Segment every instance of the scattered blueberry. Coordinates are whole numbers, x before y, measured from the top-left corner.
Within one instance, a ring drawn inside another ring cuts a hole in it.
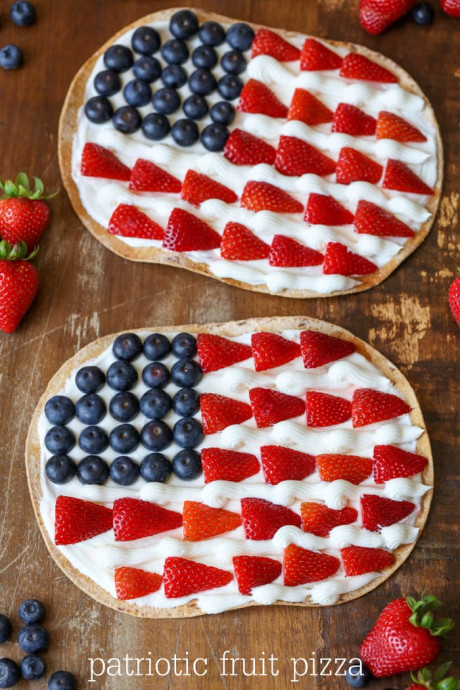
[[[110,120],[113,115],[113,108],[109,100],[104,96],[96,96],[91,98],[85,103],[84,110],[86,117],[92,122],[96,124],[102,124]]]
[[[189,87],[192,92],[204,96],[212,93],[215,89],[217,84],[214,76],[210,70],[199,68],[189,76]]]
[[[18,610],[18,614],[21,621],[27,624],[34,623],[40,623],[44,620],[46,611],[43,603],[35,599],[29,599],[21,602]]]
[[[192,11],[185,9],[179,11],[172,15],[169,26],[170,31],[177,39],[187,39],[197,33],[199,26],[197,17]]]
[[[77,468],[77,477],[82,484],[91,485],[102,485],[107,481],[109,474],[109,468],[106,462],[101,458],[95,455],[88,455],[79,462]]]
[[[95,426],[88,426],[83,429],[79,436],[79,447],[85,452],[91,455],[97,455],[107,449],[109,442],[107,434],[101,427]]]
[[[130,424],[123,424],[116,427],[110,432],[109,439],[109,443],[112,449],[121,454],[127,454],[135,450],[139,444],[139,434],[136,428]]]
[[[182,64],[187,61],[189,54],[187,46],[182,40],[176,39],[170,39],[164,43],[161,49],[161,54],[165,61],[170,64]]]
[[[57,425],[48,430],[45,436],[45,447],[53,454],[58,454],[56,455],[67,454],[75,445],[75,437],[71,430],[64,426]]]
[[[161,64],[157,59],[149,56],[142,56],[133,64],[133,72],[136,78],[143,80],[150,83],[158,79],[161,73]]]
[[[208,106],[205,98],[197,94],[193,94],[184,101],[183,105],[183,109],[184,113],[187,117],[195,120],[200,119],[204,117],[208,114]]]
[[[65,396],[57,395],[51,398],[46,402],[44,412],[45,410],[45,415],[49,422],[56,425],[65,425],[75,416],[75,406],[71,399]]]
[[[183,388],[176,393],[173,399],[173,408],[176,413],[181,416],[188,417],[197,413],[200,408],[199,401],[200,397],[198,392],[194,389],[190,388]]]
[[[129,362],[123,361],[116,361],[111,364],[107,372],[107,384],[113,389],[119,391],[126,391],[134,386],[138,379],[138,374],[136,370]]]
[[[0,644],[2,644],[10,637],[11,631],[11,625],[10,621],[4,614],[0,614]]]
[[[98,394],[92,393],[94,394],[88,394],[80,398],[77,402],[75,408],[77,417],[82,423],[90,425],[98,424],[106,415],[106,405],[103,399]]]
[[[370,670],[363,664],[361,666],[359,665],[350,666],[346,672],[346,680],[348,684],[352,687],[357,688],[362,688],[367,686],[372,677]]]
[[[58,671],[53,673],[48,682],[48,690],[76,690],[77,686],[77,682],[75,676],[71,673],[67,671]]]
[[[36,13],[34,5],[31,2],[18,0],[11,5],[10,12],[10,18],[12,22],[20,26],[29,26],[35,23],[36,19]]]
[[[217,85],[217,89],[220,95],[224,98],[228,100],[233,100],[239,97],[240,94],[243,87],[243,83],[241,79],[236,75],[226,74],[218,81]]]
[[[95,366],[85,366],[78,370],[75,379],[76,386],[84,393],[94,393],[99,391],[103,386],[105,382],[105,375],[99,367]]]
[[[180,65],[170,64],[162,71],[161,78],[164,86],[172,88],[179,88],[186,84],[187,80],[187,74],[184,69]]]
[[[112,350],[115,357],[119,360],[132,361],[142,354],[143,350],[142,342],[138,335],[134,333],[123,333],[116,338],[113,344]]]
[[[139,403],[137,397],[132,393],[128,391],[120,392],[114,395],[110,401],[109,408],[110,413],[115,420],[122,422],[128,422],[135,418],[139,412]]]
[[[144,340],[144,353],[148,360],[162,360],[171,350],[171,345],[167,337],[159,333],[152,333]]]
[[[142,126],[142,132],[148,139],[155,140],[161,140],[170,132],[170,125],[166,116],[159,113],[150,113],[143,119]]]
[[[162,419],[172,407],[172,402],[170,396],[160,388],[154,388],[145,392],[140,401],[140,409],[143,415],[144,415],[149,419]]]
[[[212,120],[217,123],[224,125],[230,125],[233,121],[235,117],[235,109],[233,105],[227,101],[219,101],[212,106],[210,110],[210,115]]]
[[[151,453],[144,458],[140,466],[140,473],[143,479],[148,482],[166,482],[172,472],[172,466],[170,461],[165,456],[160,453]]]
[[[137,109],[133,106],[127,105],[129,106],[122,106],[116,110],[113,116],[113,124],[115,128],[123,133],[128,134],[134,133],[141,127],[142,119]]]
[[[170,114],[176,111],[180,106],[180,97],[176,90],[168,87],[165,87],[155,92],[152,102],[155,109],[162,114]]]
[[[246,51],[251,47],[255,34],[251,26],[244,23],[235,23],[227,30],[227,41],[232,48],[242,51]]]
[[[197,353],[197,349],[196,340],[195,336],[188,333],[178,333],[174,338],[171,345],[174,355],[179,358],[188,357],[194,357]]]
[[[94,79],[94,86],[96,91],[102,96],[110,97],[121,90],[121,81],[118,73],[112,70],[103,70],[96,75]]]
[[[190,119],[180,119],[174,123],[171,129],[171,135],[176,143],[181,146],[191,146],[199,139],[199,131],[195,122]]]
[[[12,660],[8,658],[2,658],[0,661],[0,688],[8,688],[13,686],[20,680],[21,674],[19,666]]]
[[[156,30],[148,26],[143,26],[135,30],[132,37],[132,42],[131,42],[133,50],[142,55],[150,56],[157,52],[161,44],[161,40],[160,36]]]
[[[229,134],[228,129],[222,124],[214,122],[203,129],[201,136],[201,142],[206,149],[214,152],[223,150]]]
[[[201,423],[196,418],[190,417],[185,417],[178,420],[174,426],[173,431],[173,437],[176,444],[182,448],[188,449],[195,448],[202,441],[204,437]]]
[[[145,384],[151,388],[163,388],[169,382],[170,378],[169,369],[165,365],[160,362],[151,362],[144,367],[142,374],[142,379]]]
[[[203,374],[201,367],[195,360],[188,358],[181,358],[173,366],[171,370],[171,379],[177,386],[190,388],[196,385],[201,381]]]
[[[55,484],[64,484],[70,481],[75,475],[77,467],[74,461],[67,455],[54,455],[47,460],[45,467],[45,471],[46,475],[51,482]]]
[[[192,62],[195,67],[200,68],[212,69],[216,65],[218,61],[218,56],[216,52],[213,47],[205,45],[200,45],[195,48],[192,54]]]
[[[40,655],[36,654],[32,654],[27,656],[22,659],[20,667],[22,676],[25,680],[37,680],[41,678],[44,674],[46,669],[46,665],[44,659]]]
[[[22,650],[29,654],[33,654],[43,652],[49,648],[50,638],[48,631],[42,625],[34,623],[35,624],[28,624],[21,629],[18,634],[18,643]]]
[[[22,50],[18,47],[14,45],[10,44],[5,46],[0,49],[0,65],[3,69],[8,70],[18,69],[22,65],[23,59],[23,55]]]
[[[228,52],[224,54],[221,60],[221,65],[224,70],[229,73],[236,75],[240,74],[245,71],[246,67],[246,61],[241,51],[237,50],[233,50]]]
[[[199,453],[194,450],[186,449],[177,453],[173,460],[172,467],[173,465],[173,470],[177,477],[184,480],[192,480],[199,476],[202,472],[201,459]]]
[[[158,420],[152,420],[143,427],[140,434],[141,442],[148,450],[155,451],[162,451],[170,445],[172,441],[172,432],[169,426],[163,422]]]
[[[110,464],[110,478],[116,483],[123,486],[127,486],[132,484],[139,478],[139,465],[129,457],[123,456],[119,456]]]
[[[151,98],[151,89],[149,83],[141,79],[134,79],[127,83],[123,91],[124,98],[129,105],[137,107],[141,107],[148,104]]]
[[[107,49],[103,58],[105,66],[110,70],[117,72],[124,72],[130,69],[133,64],[133,55],[130,49],[124,45],[115,44]]]
[[[202,42],[206,45],[212,46],[216,47],[224,43],[225,39],[225,32],[223,28],[219,23],[211,21],[207,21],[201,26],[199,30],[199,36]]]
[[[419,2],[412,10],[413,19],[418,23],[422,25],[428,25],[432,24],[435,18],[435,12],[434,8],[432,4],[428,2]]]

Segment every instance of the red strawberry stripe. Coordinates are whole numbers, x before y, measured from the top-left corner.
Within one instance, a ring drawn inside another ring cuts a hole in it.
[[[352,342],[326,334],[308,330],[300,332],[300,344],[304,367],[307,369],[319,367],[330,362],[336,361],[348,356],[356,351],[356,346]]]
[[[228,339],[221,336],[208,333],[200,333],[197,337],[197,348],[200,365],[204,373],[207,373],[219,370],[245,360],[252,356],[252,351],[251,346]]]
[[[336,132],[349,134],[353,136],[366,135],[371,136],[375,134],[377,122],[374,118],[356,107],[352,105],[344,103],[340,103],[335,111],[332,124],[332,132]]]
[[[404,163],[398,160],[389,159],[386,166],[382,187],[387,189],[416,194],[426,195],[431,196],[435,191],[426,184]]]
[[[392,394],[384,393],[368,388],[354,390],[352,401],[352,423],[354,428],[356,428],[393,418],[410,412],[411,408],[406,402],[397,396]]]
[[[288,109],[265,84],[255,79],[250,78],[244,86],[241,92],[237,110],[248,113],[261,114],[276,118],[287,118]]]
[[[162,584],[162,576],[156,573],[146,571],[141,569],[130,567],[121,567],[116,569],[114,575],[116,595],[118,600],[129,600],[145,596],[159,590]]]
[[[222,480],[234,482],[239,482],[258,473],[260,469],[259,463],[257,457],[252,454],[218,448],[203,448],[201,452],[201,461],[203,469],[204,479],[205,484],[209,483],[213,481]]]
[[[330,196],[314,193],[310,193],[307,203],[304,220],[312,225],[321,224],[333,226],[337,225],[339,226],[353,223],[353,214],[336,200]]]
[[[249,390],[249,396],[253,413],[258,428],[268,427],[281,421],[302,415],[305,410],[305,403],[299,398],[281,393],[277,391],[258,387]]]
[[[228,222],[225,226],[221,241],[221,257],[228,260],[242,260],[244,261],[262,259],[268,258],[270,250],[269,245],[252,233],[253,232],[243,225],[235,222]]]
[[[124,181],[130,181],[131,170],[125,165],[109,150],[97,144],[87,142],[84,147],[82,154],[81,167],[81,174],[84,176],[99,177]]]
[[[355,485],[358,485],[370,476],[372,472],[372,459],[360,456],[337,454],[321,454],[316,456],[316,463],[318,467],[319,474],[322,481],[331,482],[341,479],[349,482]]]
[[[130,541],[178,528],[182,525],[182,514],[165,509],[158,505],[143,500],[130,498],[122,498],[114,500],[113,509],[113,525],[115,541]]]
[[[310,126],[331,122],[333,118],[333,113],[326,105],[315,96],[309,92],[298,87],[294,92],[287,116],[287,120],[295,120],[300,121]]]
[[[356,181],[366,181],[376,185],[381,178],[383,173],[383,167],[379,164],[355,149],[348,147],[343,147],[340,152],[336,168],[336,179],[337,183],[347,185]]]
[[[224,156],[231,162],[236,165],[256,165],[260,163],[265,163],[271,165],[275,162],[276,151],[273,147],[262,140],[240,129],[234,129],[227,139],[224,149]]]
[[[274,235],[269,255],[269,265],[281,267],[297,267],[321,265],[324,260],[323,255],[319,252],[299,243],[295,240],[286,236],[280,235]]]
[[[274,368],[291,361],[300,355],[300,345],[281,336],[274,333],[266,332],[252,333],[251,342],[252,355],[254,359],[254,367],[257,372],[264,371]]]
[[[278,172],[288,176],[299,176],[310,173],[322,176],[332,175],[336,169],[336,163],[310,144],[298,138],[282,135],[279,140],[279,144],[277,149],[274,164]]]
[[[158,240],[164,239],[164,231],[162,227],[134,206],[126,204],[119,204],[114,211],[109,221],[108,232],[111,234],[126,237],[144,238]]]
[[[397,83],[398,79],[396,75],[392,74],[391,72],[375,62],[372,61],[363,55],[356,53],[350,53],[343,59],[340,71],[340,76],[347,79],[353,79],[386,83]]]
[[[55,508],[55,545],[64,545],[73,544],[90,539],[96,536],[112,529],[112,510],[104,506],[80,499],[66,496],[59,496],[56,501]]]
[[[208,199],[218,199],[230,204],[236,202],[238,198],[235,192],[224,185],[214,180],[203,174],[195,172],[194,170],[188,170],[181,188],[181,198],[194,205],[198,206]]]
[[[325,427],[343,423],[350,419],[351,415],[351,403],[346,399],[328,394],[315,391],[308,391],[306,395],[306,422],[308,427]]]
[[[413,237],[415,233],[411,228],[393,215],[380,207],[368,201],[361,200],[358,204],[354,220],[354,231],[360,234],[370,234],[380,236],[407,237]]]
[[[362,521],[364,528],[370,531],[379,531],[383,528],[391,525],[402,520],[412,513],[416,506],[412,502],[406,501],[398,501],[372,494],[364,494],[360,496]]]
[[[380,549],[352,546],[341,549],[340,551],[346,576],[356,576],[371,572],[379,572],[393,565],[395,561],[395,557],[393,553]]]
[[[131,172],[129,189],[142,192],[180,193],[182,186],[181,181],[150,161],[143,159],[138,159],[135,164]]]
[[[281,563],[273,559],[265,557],[249,556],[244,555],[233,557],[233,564],[239,591],[241,594],[250,595],[253,588],[270,583],[281,575],[282,569]]]
[[[212,434],[222,430],[231,425],[236,424],[241,424],[252,417],[252,410],[249,404],[222,395],[205,393],[200,396],[200,405],[202,420],[203,430],[205,434]]]
[[[219,248],[221,241],[221,237],[214,229],[199,218],[190,213],[179,208],[174,208],[170,215],[164,237],[162,246],[165,249],[178,252],[207,250]]]
[[[268,540],[273,538],[278,530],[283,526],[288,525],[301,526],[301,519],[298,514],[286,507],[272,503],[264,499],[258,498],[243,498],[241,501],[241,511],[246,538],[252,540]]]
[[[271,485],[275,485],[286,480],[295,480],[300,481],[314,472],[316,465],[314,456],[293,449],[272,445],[268,445],[260,447],[262,467],[266,483]]]
[[[241,199],[241,206],[250,210],[257,212],[261,210],[267,210],[279,213],[302,213],[304,208],[302,203],[301,203],[279,188],[267,182],[250,181],[245,185]]]
[[[259,55],[268,55],[282,62],[299,60],[300,56],[300,50],[296,47],[287,41],[278,34],[266,28],[260,28],[256,34],[251,47],[251,57],[253,58]]]
[[[426,137],[414,126],[410,123],[396,114],[386,111],[381,111],[378,116],[377,122],[376,133],[377,139],[392,139],[401,142],[423,142],[427,141]]]
[[[192,501],[184,501],[183,508],[183,537],[184,541],[200,541],[236,529],[243,523],[239,514],[218,508],[214,508],[198,502]]]
[[[354,508],[346,507],[340,510],[334,510],[322,504],[313,502],[303,502],[300,507],[302,520],[302,530],[320,537],[327,537],[332,529],[338,526],[352,523],[357,521],[358,513]]]
[[[283,565],[284,573],[284,584],[288,586],[294,586],[323,580],[335,574],[338,570],[340,566],[340,560],[333,556],[318,552],[314,552],[300,547],[292,543],[285,549]]]
[[[178,598],[192,595],[204,591],[225,586],[233,579],[232,573],[201,563],[178,557],[170,557],[165,559],[163,578],[165,594],[166,598]]]
[[[328,70],[332,70],[340,68],[343,59],[336,53],[328,48],[322,43],[312,38],[307,38],[304,43],[301,54],[300,61],[300,69],[305,71]]]
[[[373,468],[373,473],[374,479],[377,485],[398,477],[410,477],[422,472],[428,463],[428,459],[418,454],[412,453],[390,445],[374,445],[373,457],[374,461]]]
[[[337,242],[329,242],[326,249],[323,266],[323,274],[337,274],[346,276],[357,275],[364,275],[373,273],[378,270],[377,265],[358,254],[352,252],[349,248],[342,244]]]

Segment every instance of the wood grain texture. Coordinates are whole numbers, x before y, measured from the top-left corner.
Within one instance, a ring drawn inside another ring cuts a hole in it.
[[[54,644],[46,655],[49,671],[64,667],[76,673],[82,687],[112,690],[174,689],[284,690],[290,687],[340,690],[347,687],[343,678],[309,676],[292,685],[292,657],[355,657],[361,640],[380,610],[391,598],[427,590],[437,593],[460,624],[458,592],[458,462],[455,447],[458,437],[458,385],[459,331],[448,310],[446,293],[459,261],[458,250],[460,130],[458,124],[460,25],[437,9],[435,25],[425,28],[403,21],[382,36],[370,37],[358,26],[358,0],[196,0],[199,7],[250,21],[367,45],[400,63],[420,84],[433,105],[440,125],[446,153],[445,182],[440,214],[427,240],[393,275],[371,292],[323,300],[295,301],[239,290],[204,277],[169,267],[129,263],[108,252],[82,228],[63,191],[52,201],[52,224],[44,238],[37,264],[41,273],[41,290],[32,309],[16,333],[0,337],[0,611],[10,614],[18,632],[17,604],[29,595],[43,599],[49,608],[47,620]],[[389,581],[360,600],[328,609],[262,608],[180,621],[139,621],[105,608],[84,595],[62,574],[47,553],[34,518],[26,484],[23,460],[25,437],[33,411],[47,383],[63,361],[98,336],[147,324],[200,323],[265,316],[302,314],[338,323],[376,347],[406,374],[420,401],[432,442],[437,486],[427,526],[412,556]],[[24,49],[26,65],[20,71],[0,73],[0,140],[2,144],[1,178],[9,178],[21,170],[43,177],[50,189],[61,186],[57,161],[57,126],[61,106],[71,79],[84,60],[122,26],[146,14],[179,3],[138,0],[81,0],[77,3],[60,0],[36,0],[39,21],[35,27],[19,28],[1,16],[0,44],[16,43]],[[89,685],[89,657],[149,657],[170,657],[208,658],[206,677],[183,676],[103,678]],[[226,649],[235,657],[277,656],[279,676],[244,676],[241,662],[235,665],[237,676],[225,677],[219,674],[219,658]],[[408,684],[408,677],[373,682],[372,688],[403,690]],[[443,659],[458,659],[458,635],[444,646]],[[1,656],[23,657],[15,642],[1,647]],[[36,690],[47,687],[42,681],[27,686]]]

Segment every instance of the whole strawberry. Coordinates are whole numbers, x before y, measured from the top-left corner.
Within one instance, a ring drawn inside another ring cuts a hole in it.
[[[360,655],[363,661],[370,669],[375,677],[385,677],[404,672],[417,670],[430,663],[438,656],[440,649],[440,638],[452,630],[455,625],[451,619],[434,619],[433,610],[440,606],[441,602],[434,596],[424,595],[421,600],[417,601],[411,597],[398,599],[387,605],[380,615],[374,627],[363,642],[360,649]]]
[[[451,16],[456,17],[460,17],[460,0],[441,0],[441,6],[444,12],[445,12]]]
[[[0,329],[7,333],[13,332],[18,326],[31,304],[37,292],[39,284],[39,277],[37,269],[28,261],[35,256],[36,251],[26,258],[28,252],[25,242],[11,246],[7,241],[0,241]]]
[[[410,11],[416,3],[416,0],[360,0],[360,21],[361,25],[368,33],[376,35],[385,31],[388,27]]]
[[[449,290],[448,296],[450,308],[453,316],[459,326],[460,326],[460,275],[451,283]]]
[[[426,667],[419,671],[417,675],[411,674],[412,680],[415,682],[409,686],[406,690],[460,690],[460,680],[452,676],[447,676],[451,666],[452,666],[452,662],[447,662],[438,667],[434,674]]]

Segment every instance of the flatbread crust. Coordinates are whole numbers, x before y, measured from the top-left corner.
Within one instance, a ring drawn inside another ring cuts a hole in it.
[[[46,545],[51,555],[61,569],[79,588],[102,604],[137,617],[152,618],[177,618],[204,615],[195,600],[183,606],[167,609],[159,609],[151,607],[141,607],[129,601],[118,601],[93,581],[76,570],[59,550],[49,536],[40,514],[40,502],[42,497],[40,473],[41,461],[41,452],[38,433],[38,422],[47,400],[61,390],[72,373],[91,359],[97,357],[109,347],[118,334],[112,334],[100,338],[85,347],[64,363],[53,377],[41,398],[33,415],[26,442],[26,466],[29,488],[36,517]],[[404,393],[405,400],[412,408],[411,419],[414,424],[426,429],[423,416],[414,391],[405,377],[391,362],[369,345],[345,329],[320,320],[300,317],[276,317],[200,325],[195,324],[172,327],[156,326],[136,330],[140,333],[146,330],[163,333],[184,331],[194,333],[206,332],[229,337],[234,337],[247,332],[262,331],[278,332],[287,329],[311,329],[353,342],[358,352],[370,361]],[[341,595],[337,603],[344,603],[363,596],[387,580],[403,563],[411,553],[427,520],[432,498],[432,490],[422,497],[420,512],[415,522],[420,531],[416,541],[399,547],[393,552],[396,558],[395,564],[367,585],[355,591]],[[426,431],[418,438],[416,452],[428,458],[429,462],[422,475],[423,484],[433,486],[434,479],[433,462],[429,438]],[[300,603],[291,603],[280,601],[276,605],[309,607],[321,605],[307,601]],[[255,602],[251,602],[239,608],[259,605]]]
[[[326,41],[334,46],[344,47],[351,51],[364,55],[397,75],[402,87],[424,99],[427,117],[434,126],[436,134],[437,162],[437,180],[433,194],[426,207],[432,215],[396,255],[381,268],[373,274],[362,276],[359,284],[350,289],[323,294],[310,290],[300,290],[288,289],[278,293],[272,293],[265,285],[254,285],[228,278],[220,278],[213,274],[205,264],[193,261],[182,254],[153,247],[138,248],[129,246],[115,236],[110,234],[90,216],[82,205],[77,187],[72,177],[72,142],[77,129],[77,120],[78,112],[84,100],[86,85],[98,58],[121,36],[129,30],[153,22],[169,19],[179,8],[174,8],[150,14],[123,28],[104,44],[80,69],[71,83],[60,118],[58,143],[59,159],[62,178],[73,207],[80,219],[93,236],[105,246],[118,255],[128,260],[172,265],[190,270],[213,278],[234,286],[253,291],[293,298],[312,298],[334,296],[364,291],[379,284],[386,278],[423,242],[432,226],[440,201],[443,173],[443,148],[438,125],[430,103],[418,85],[407,72],[390,59],[363,46],[345,42]],[[212,20],[220,22],[233,22],[238,20],[214,13],[193,9],[200,22]],[[277,33],[288,39],[300,35],[295,32],[276,29]],[[262,26],[250,23],[255,31]]]

